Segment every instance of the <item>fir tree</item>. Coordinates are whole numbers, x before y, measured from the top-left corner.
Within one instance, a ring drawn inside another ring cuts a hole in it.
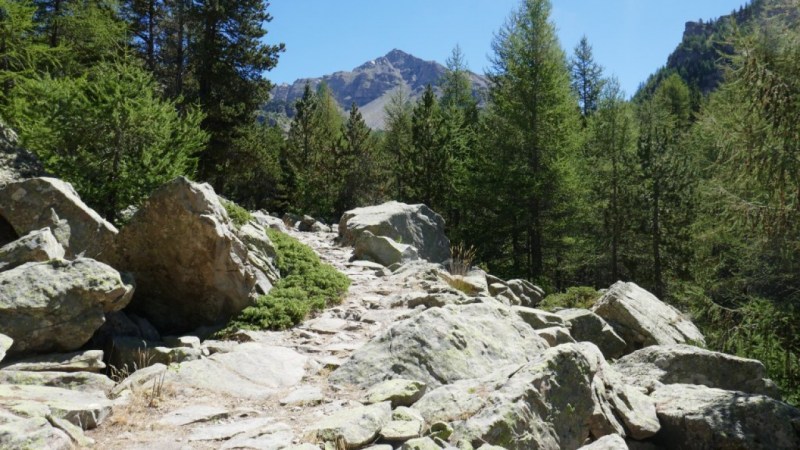
[[[574,54],[570,61],[570,66],[572,77],[572,88],[577,93],[582,116],[585,119],[591,115],[598,107],[598,101],[602,91],[603,86],[602,67],[595,62],[591,46],[588,41],[588,38],[584,35],[574,50]]]

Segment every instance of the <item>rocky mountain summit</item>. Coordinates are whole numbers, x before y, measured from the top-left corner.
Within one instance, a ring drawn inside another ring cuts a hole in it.
[[[329,87],[335,99],[343,111],[347,111],[354,101],[359,108],[368,126],[374,129],[382,129],[384,122],[384,108],[393,93],[401,88],[413,99],[419,98],[428,84],[436,88],[446,69],[444,66],[434,61],[426,61],[395,48],[385,55],[356,67],[351,71],[341,71],[318,78],[305,78],[297,80],[291,84],[281,84],[273,88],[270,100],[264,108],[268,111],[283,114],[291,118],[294,114],[294,103],[302,96],[306,83],[314,89],[324,81]],[[488,87],[488,80],[480,75],[471,73],[470,77],[476,97]]]
[[[634,283],[617,281],[589,309],[538,310],[544,292],[526,280],[504,280],[454,261],[441,216],[426,206],[393,202],[347,211],[338,225],[326,225],[306,216],[273,217],[261,210],[236,223],[211,187],[178,178],[157,189],[121,229],[114,228],[83,203],[68,183],[51,178],[18,179],[0,188],[0,218],[12,231],[0,243],[0,448],[23,449],[113,448],[118,449],[502,449],[800,449],[800,410],[782,401],[761,362],[703,349],[704,337],[691,320]],[[295,327],[279,331],[235,330],[220,341],[213,332],[281,281],[280,259],[267,234],[268,227],[301,242],[350,279],[350,288],[341,304],[311,315]]]

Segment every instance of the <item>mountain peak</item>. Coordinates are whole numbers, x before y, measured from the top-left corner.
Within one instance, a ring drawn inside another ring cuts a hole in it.
[[[368,61],[349,72],[342,71],[312,79],[300,79],[289,85],[280,85],[273,89],[270,102],[266,106],[267,111],[283,113],[290,117],[294,115],[293,104],[302,95],[306,82],[314,87],[324,80],[339,105],[345,110],[355,101],[368,125],[373,128],[382,128],[385,117],[384,107],[393,92],[399,89],[405,90],[412,100],[421,96],[427,85],[437,86],[446,69],[443,65],[433,61],[426,61],[396,48],[376,59]],[[489,83],[482,77],[472,74],[471,78],[475,91],[480,90],[486,87]]]

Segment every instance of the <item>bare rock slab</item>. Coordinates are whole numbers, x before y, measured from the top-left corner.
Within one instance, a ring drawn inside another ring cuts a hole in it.
[[[746,393],[767,395],[779,399],[779,392],[776,386],[766,378],[766,369],[760,361],[735,356],[687,345],[648,346],[620,359],[614,366],[625,378],[628,383],[651,391],[665,384],[693,384],[728,390],[740,391]]]
[[[763,395],[751,395],[702,386],[681,384],[671,384],[662,387],[653,392],[652,396],[655,401],[658,415],[662,428],[655,438],[655,443],[666,448],[676,449],[800,449],[800,433],[793,425],[800,417],[800,410]]]
[[[662,302],[652,294],[633,283],[620,281],[611,286],[607,292],[596,302],[592,309],[595,313],[607,321],[627,343],[626,354],[644,347],[652,345],[686,344],[705,345],[705,339],[696,326],[675,308]]]
[[[101,393],[93,392],[84,392],[54,387],[26,385],[0,385],[0,407],[13,411],[37,411],[42,413],[41,415],[51,414],[56,417],[64,419],[84,429],[96,428],[112,412],[112,402]]]
[[[279,390],[299,384],[306,372],[307,357],[289,348],[273,346],[257,343],[246,343],[240,345],[230,352],[214,354],[207,358],[182,363],[176,371],[168,370],[166,382],[227,394],[243,398],[265,398]]]
[[[337,438],[342,437],[348,449],[360,448],[375,440],[382,428],[389,422],[391,415],[391,406],[389,402],[384,402],[367,406],[345,409],[323,419],[309,430],[310,434],[315,436],[319,440],[325,442],[336,442]]]
[[[0,448],[15,449],[37,448],[53,450],[71,450],[73,447],[72,441],[68,434],[52,425],[45,417],[35,417],[23,419],[15,420],[6,423],[0,424]]]
[[[39,355],[19,360],[3,365],[1,369],[7,371],[50,371],[73,372],[98,372],[106,368],[103,358],[103,351],[99,350],[88,350],[81,352],[75,352],[64,354],[59,353],[55,354]]]
[[[122,309],[130,302],[134,289],[132,281],[107,265],[91,259],[79,258],[73,261],[51,260],[46,262],[30,263],[0,273],[0,329],[15,341],[9,350],[9,354],[20,355],[34,352],[73,351],[85,344],[105,321],[104,313]]]
[[[589,343],[561,344],[542,353],[526,364],[502,370],[482,378],[458,381],[431,391],[413,406],[420,411],[428,423],[443,422],[452,423],[454,430],[449,442],[465,441],[476,447],[486,443],[512,449],[535,448],[578,448],[588,437],[616,433],[643,439],[654,435],[660,429],[653,402],[635,389],[626,390],[613,369],[606,363],[597,347]]]
[[[617,434],[610,434],[612,435],[607,435],[600,438],[590,444],[580,447],[580,450],[628,450],[628,446],[624,438]]]
[[[202,405],[192,405],[172,411],[163,416],[158,422],[160,424],[176,426],[183,426],[200,422],[206,422],[227,417],[229,412],[225,409],[217,406],[200,404]]]
[[[406,320],[397,323],[355,352],[342,366],[332,373],[329,379],[333,382],[370,387],[381,381],[397,378],[416,380],[435,387],[461,379],[479,377],[490,373],[503,366],[524,363],[550,346],[533,329],[508,308],[483,304],[471,304],[459,306],[450,305],[442,308],[431,308]]]

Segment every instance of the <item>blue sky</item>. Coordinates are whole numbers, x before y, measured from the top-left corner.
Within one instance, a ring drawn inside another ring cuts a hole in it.
[[[460,45],[472,72],[482,73],[488,67],[494,33],[501,27],[510,11],[519,4],[519,0],[271,0],[268,10],[274,19],[267,26],[269,43],[284,42],[287,49],[281,56],[277,67],[266,75],[275,83],[291,82],[298,78],[319,76],[339,70],[348,70],[397,48],[424,59],[444,62],[456,44]],[[552,0],[553,12],[551,19],[556,25],[562,47],[570,54],[582,35],[586,34],[593,47],[595,58],[608,73],[618,77],[624,90],[631,96],[645,78],[665,63],[668,55],[680,41],[686,20],[708,20],[727,14],[745,4],[747,0]]]

